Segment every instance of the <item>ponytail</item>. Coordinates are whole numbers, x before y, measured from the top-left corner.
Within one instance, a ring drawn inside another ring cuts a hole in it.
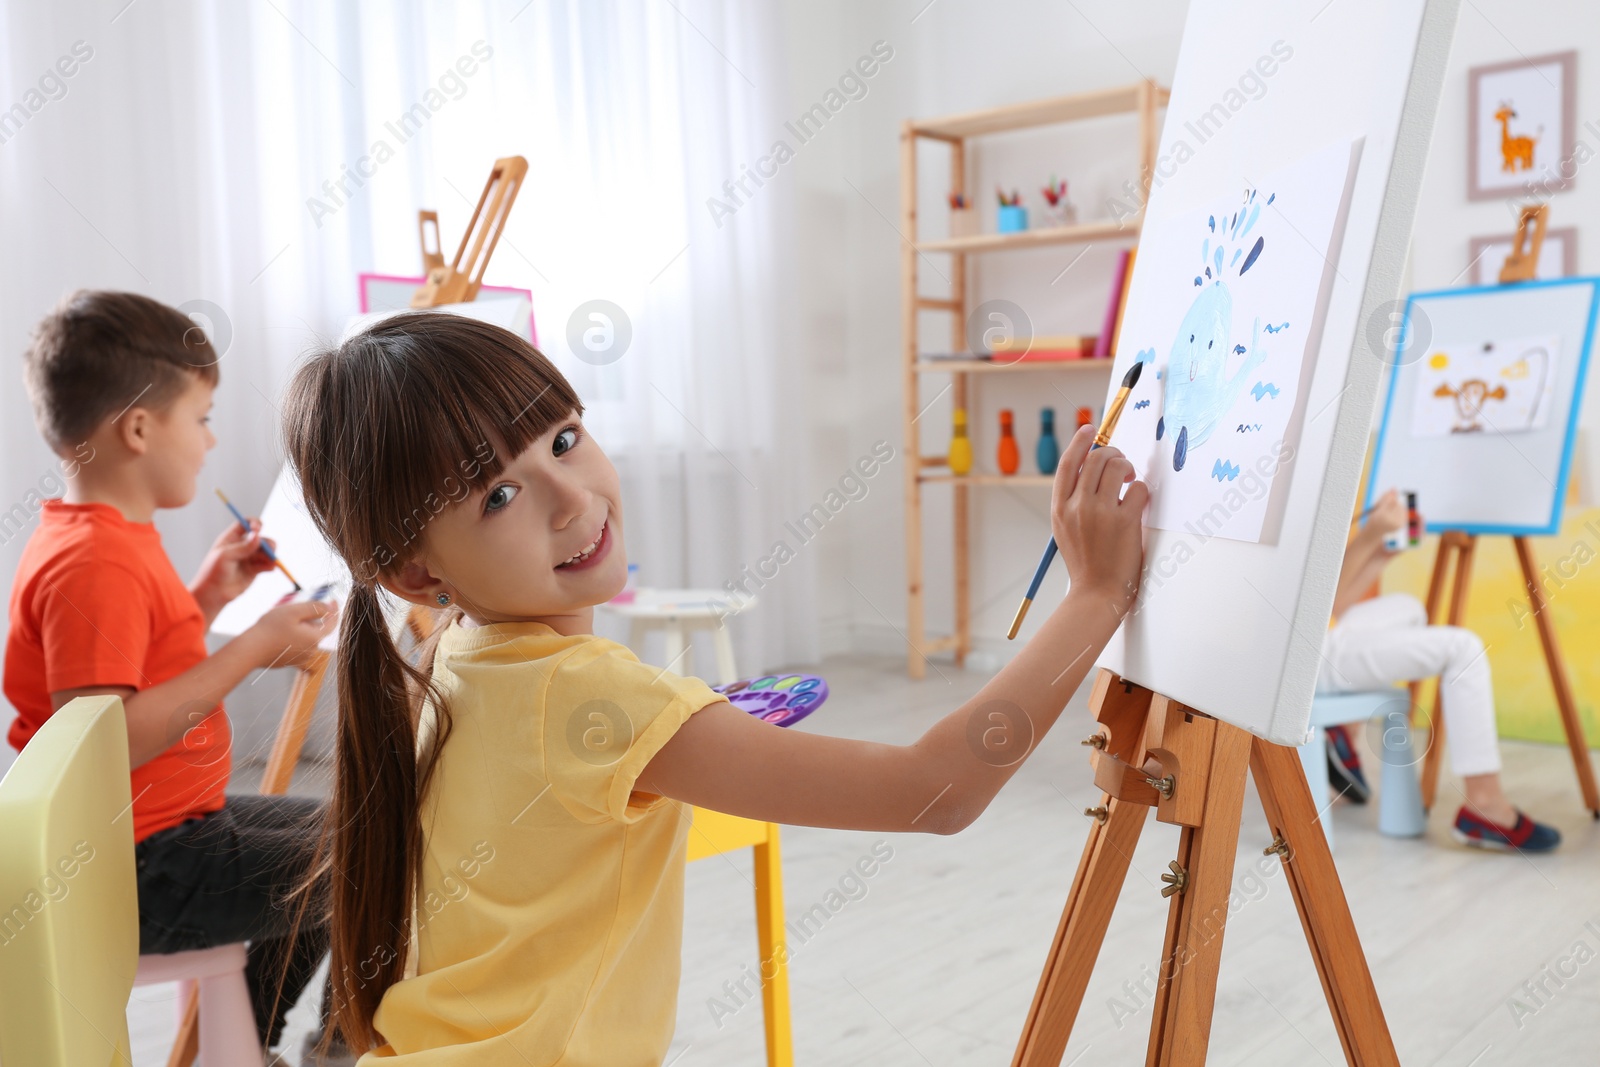
[[[330,947],[330,1026],[322,1050],[336,1028],[352,1049],[365,1050],[381,1042],[371,1022],[385,991],[403,977],[412,931],[412,909],[424,844],[420,810],[436,755],[448,735],[452,720],[431,678],[433,653],[445,626],[439,624],[420,645],[417,664],[408,661],[394,641],[375,584],[356,581],[343,614],[337,662],[338,705],[334,784],[310,877],[301,887],[297,927],[311,901],[326,893]],[[438,717],[425,751],[418,752],[420,712],[426,702]]]

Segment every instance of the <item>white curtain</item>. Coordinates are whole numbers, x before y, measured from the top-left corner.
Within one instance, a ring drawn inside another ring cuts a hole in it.
[[[186,578],[225,521],[212,487],[258,510],[281,463],[277,398],[307,346],[336,335],[357,309],[357,273],[417,274],[416,209],[438,210],[446,258],[452,255],[494,157],[524,154],[531,167],[486,281],[531,289],[538,340],[585,399],[588,424],[621,472],[629,554],[646,586],[719,588],[767,565],[759,606],[731,624],[742,674],[816,660],[813,561],[804,548],[776,568],[769,559],[805,494],[798,419],[785,397],[798,395],[785,249],[792,246],[791,196],[785,182],[747,183],[731,216],[707,205],[767,153],[782,122],[781,18],[776,6],[724,0],[618,3],[541,0],[473,5],[261,3],[197,5],[114,0],[94,5],[8,4],[0,13],[0,108],[24,107],[0,132],[0,336],[11,359],[0,377],[0,427],[8,460],[0,466],[0,512],[25,499],[55,467],[32,426],[18,359],[34,320],[75,287],[131,289],[214,314],[214,336],[228,344],[213,422],[219,437],[191,506],[157,518],[169,552]],[[599,365],[573,355],[568,320],[595,299],[622,308],[632,340],[616,360]],[[0,532],[0,570],[7,588],[25,537]],[[65,77],[56,62],[92,51]],[[622,628],[602,621],[599,632],[622,639]],[[713,674],[702,651],[695,671]]]

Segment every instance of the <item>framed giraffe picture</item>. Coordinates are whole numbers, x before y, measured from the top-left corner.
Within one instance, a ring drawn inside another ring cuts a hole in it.
[[[1469,70],[1468,199],[1488,200],[1506,197],[1539,196],[1570,189],[1582,159],[1575,158],[1576,88],[1577,51],[1570,51],[1474,67]]]

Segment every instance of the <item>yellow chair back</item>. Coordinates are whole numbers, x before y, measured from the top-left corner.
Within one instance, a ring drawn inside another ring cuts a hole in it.
[[[126,1011],[138,960],[138,919],[127,734],[121,699],[111,696],[76,698],[54,714],[30,740],[0,784],[0,1052],[0,1064],[34,1067],[131,1067]]]

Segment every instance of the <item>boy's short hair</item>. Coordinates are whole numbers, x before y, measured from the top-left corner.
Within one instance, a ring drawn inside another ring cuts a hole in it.
[[[214,387],[219,380],[218,357],[200,325],[178,310],[137,293],[78,290],[38,323],[26,354],[26,382],[39,430],[53,450],[61,454],[89,438],[103,420],[135,404],[162,412],[196,377]]]

